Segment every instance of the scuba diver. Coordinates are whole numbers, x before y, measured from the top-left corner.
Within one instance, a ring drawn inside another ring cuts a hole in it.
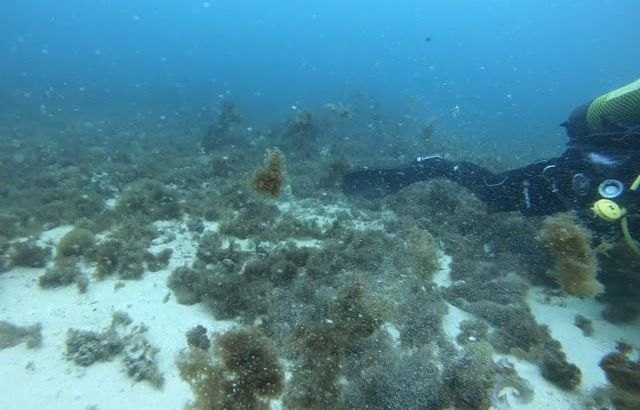
[[[347,173],[343,179],[343,190],[348,195],[374,199],[393,193],[413,183],[433,178],[447,178],[467,188],[487,205],[489,212],[508,211],[520,211],[525,215],[546,215],[563,211],[576,211],[580,215],[595,215],[602,221],[619,224],[625,241],[634,252],[640,255],[640,248],[629,233],[629,219],[640,211],[640,79],[592,100],[574,109],[568,120],[561,124],[566,130],[569,140],[565,151],[560,157],[536,162],[526,166],[499,173],[494,173],[473,163],[451,161],[437,155],[418,157],[414,162],[395,168],[366,168]]]

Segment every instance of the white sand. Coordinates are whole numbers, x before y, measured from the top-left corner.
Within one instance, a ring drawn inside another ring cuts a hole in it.
[[[166,285],[167,276],[174,267],[191,262],[195,254],[191,239],[179,235],[170,243],[159,245],[158,249],[170,247],[174,252],[171,265],[161,272],[146,273],[143,280],[122,282],[124,287],[114,291],[115,278],[91,282],[87,294],[80,294],[75,286],[56,289],[41,289],[37,284],[37,279],[45,270],[17,268],[0,275],[0,319],[20,325],[42,324],[43,347],[29,350],[22,344],[0,351],[0,382],[5,392],[10,388],[10,394],[0,394],[0,409],[84,409],[94,404],[99,409],[181,409],[193,398],[190,388],[180,377],[174,362],[178,352],[187,346],[185,332],[199,324],[211,331],[222,331],[233,325],[228,322],[215,322],[211,313],[199,305],[187,306],[179,305],[172,296],[167,303],[162,302],[169,291]],[[146,335],[150,343],[160,349],[157,360],[165,379],[164,388],[159,391],[146,382],[134,382],[124,374],[123,367],[118,357],[110,362],[96,363],[84,369],[65,359],[65,343],[67,330],[71,328],[100,331],[109,326],[114,311],[125,311],[136,324],[143,323],[150,327]],[[55,240],[68,229],[57,229],[42,236]]]
[[[161,272],[146,273],[143,280],[122,282],[125,286],[115,291],[116,278],[91,282],[87,294],[80,294],[75,286],[46,290],[39,288],[36,280],[45,270],[17,268],[0,275],[0,319],[19,325],[43,324],[43,347],[30,350],[23,344],[0,350],[0,382],[5,389],[10,388],[10,394],[0,394],[0,409],[85,409],[93,404],[99,409],[181,409],[193,398],[190,388],[179,376],[175,364],[177,353],[186,347],[185,332],[200,323],[210,331],[220,332],[232,327],[234,323],[214,321],[212,314],[200,305],[188,306],[179,305],[172,296],[164,302],[169,291],[166,285],[167,276],[176,267],[191,263],[195,257],[194,242],[179,223],[164,223],[158,226],[167,238],[154,241],[153,252],[172,247],[174,251],[170,266]],[[496,356],[496,360],[505,357],[514,364],[518,373],[533,385],[535,391],[533,402],[524,405],[510,399],[512,409],[581,409],[593,389],[606,383],[604,375],[598,366],[599,359],[615,348],[616,340],[625,340],[637,344],[640,340],[640,323],[623,326],[614,325],[600,319],[601,306],[592,299],[556,298],[549,302],[544,300],[543,289],[534,288],[527,299],[539,323],[549,326],[553,336],[562,343],[569,360],[582,370],[583,382],[576,392],[565,392],[543,379],[535,365],[514,357]],[[159,347],[158,361],[165,378],[164,389],[158,390],[145,382],[135,383],[125,375],[119,359],[104,363],[96,363],[86,368],[80,367],[65,359],[65,341],[68,328],[99,331],[109,326],[114,311],[125,311],[137,324],[144,323],[149,327],[147,338],[154,346]],[[459,322],[472,316],[450,305],[449,313],[444,320],[445,331],[454,339],[457,334]],[[595,333],[591,338],[583,336],[581,330],[573,325],[574,317],[579,313],[593,321]],[[433,279],[438,286],[450,286],[449,268],[450,258],[442,254],[443,268]],[[53,244],[69,230],[68,226],[44,233],[41,242]]]
[[[553,337],[561,343],[569,361],[578,366],[582,372],[582,382],[574,392],[563,391],[543,378],[537,366],[514,356],[506,355],[495,355],[495,361],[504,358],[511,362],[520,376],[528,381],[534,388],[533,401],[523,405],[513,398],[508,401],[511,409],[533,410],[546,409],[563,410],[584,409],[594,390],[607,384],[605,373],[597,366],[603,356],[615,350],[617,341],[623,340],[637,345],[640,341],[640,322],[624,325],[615,325],[601,319],[600,311],[605,307],[593,299],[579,299],[572,297],[556,297],[549,302],[545,302],[544,288],[531,288],[527,300],[538,322],[548,326]],[[442,322],[446,332],[453,341],[459,335],[459,323],[474,316],[449,304],[449,311]],[[592,321],[595,332],[591,337],[584,336],[581,330],[574,325],[574,318],[577,313]],[[447,281],[441,271],[438,280],[442,283]]]
[[[538,322],[548,326],[553,337],[561,342],[569,361],[577,365],[582,370],[582,382],[577,390],[577,394],[581,394],[588,397],[595,388],[603,386],[607,383],[605,375],[598,365],[603,356],[615,350],[617,341],[625,341],[637,346],[640,342],[640,320],[636,319],[633,323],[617,325],[603,320],[600,313],[604,306],[591,298],[580,299],[569,296],[553,299],[549,302],[545,302],[544,289],[540,288],[532,288],[529,293],[528,302]],[[594,333],[591,337],[584,336],[581,330],[574,325],[574,319],[577,313],[592,321]]]

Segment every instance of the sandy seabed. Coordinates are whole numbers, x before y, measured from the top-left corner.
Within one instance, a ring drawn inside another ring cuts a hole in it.
[[[0,396],[0,409],[102,409],[181,409],[193,399],[190,387],[180,376],[175,364],[178,353],[187,347],[185,332],[197,325],[203,325],[211,332],[222,332],[234,326],[234,322],[214,320],[212,314],[201,305],[185,306],[177,303],[167,286],[167,277],[175,267],[191,263],[196,256],[193,242],[175,222],[175,239],[158,247],[174,249],[170,265],[162,271],[145,274],[142,280],[121,282],[113,278],[97,281],[92,279],[87,293],[79,293],[75,286],[50,290],[39,288],[38,279],[45,269],[15,268],[0,275],[0,319],[22,326],[38,323],[42,325],[43,342],[41,347],[29,350],[24,343],[0,351],[0,381],[6,392]],[[582,383],[575,392],[565,392],[543,379],[536,365],[511,356],[505,356],[515,367],[519,375],[528,381],[534,388],[533,400],[528,403],[520,403],[515,391],[503,391],[511,409],[581,409],[593,390],[606,384],[605,375],[597,364],[604,355],[614,350],[618,340],[640,341],[640,324],[615,325],[600,319],[601,306],[594,300],[569,297],[547,297],[542,288],[530,289],[527,300],[538,322],[549,327],[554,338],[561,342],[569,360],[582,369]],[[146,382],[135,382],[126,375],[119,361],[98,362],[88,367],[80,367],[65,358],[65,342],[68,329],[101,330],[109,326],[113,312],[126,312],[136,324],[144,323],[148,327],[147,338],[159,351],[157,361],[165,380],[163,388],[159,390]],[[458,324],[471,315],[450,305],[448,315],[444,318],[445,331],[454,341],[458,331]],[[580,314],[591,320],[595,331],[592,337],[586,337],[573,323],[576,314]],[[61,227],[44,233],[40,239],[44,243],[54,243],[71,228]],[[448,286],[448,269],[442,269],[433,280],[440,286]],[[274,403],[272,408],[280,408],[279,403]]]

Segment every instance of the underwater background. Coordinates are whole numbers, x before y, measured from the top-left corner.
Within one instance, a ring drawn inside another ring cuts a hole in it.
[[[449,121],[453,112],[460,114],[446,124],[459,138],[479,138],[504,143],[532,140],[561,144],[562,134],[557,126],[572,107],[637,76],[637,59],[632,49],[638,33],[633,20],[639,5],[632,0],[508,1],[479,2],[470,0],[449,2],[401,1],[302,2],[214,1],[61,1],[53,3],[32,1],[16,2],[4,1],[0,27],[3,103],[22,113],[88,112],[108,107],[132,112],[153,110],[153,115],[170,119],[178,106],[212,105],[218,96],[229,96],[240,105],[249,120],[262,125],[288,114],[291,106],[318,107],[329,101],[344,100],[360,93],[376,100],[385,112],[401,121],[403,116],[436,116]]]
[[[240,409],[508,409],[639,408],[640,279],[638,261],[610,263],[596,297],[568,293],[559,276],[554,237],[569,235],[595,272],[601,254],[590,248],[592,233],[569,215],[525,218],[517,213],[491,214],[473,193],[442,179],[415,184],[385,198],[370,201],[345,197],[340,185],[345,172],[364,166],[396,166],[430,154],[476,162],[497,172],[561,154],[567,139],[560,125],[574,107],[637,78],[640,3],[634,0],[336,1],[0,0],[0,345],[1,383],[18,387],[0,402],[0,409],[102,409],[143,408]]]

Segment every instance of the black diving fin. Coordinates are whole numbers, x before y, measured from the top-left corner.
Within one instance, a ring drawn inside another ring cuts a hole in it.
[[[374,169],[366,168],[350,172],[344,175],[342,185],[343,192],[347,195],[353,197],[359,197],[367,199],[374,199],[383,197],[392,192],[385,180],[385,175],[390,170],[380,169]]]
[[[353,171],[344,175],[342,187],[345,194],[349,196],[371,199],[380,198],[396,192],[409,185],[419,181],[423,181],[430,178],[448,176],[451,171],[452,165],[439,155],[430,155],[432,156],[418,157],[416,161],[410,163],[396,168],[365,168]]]

